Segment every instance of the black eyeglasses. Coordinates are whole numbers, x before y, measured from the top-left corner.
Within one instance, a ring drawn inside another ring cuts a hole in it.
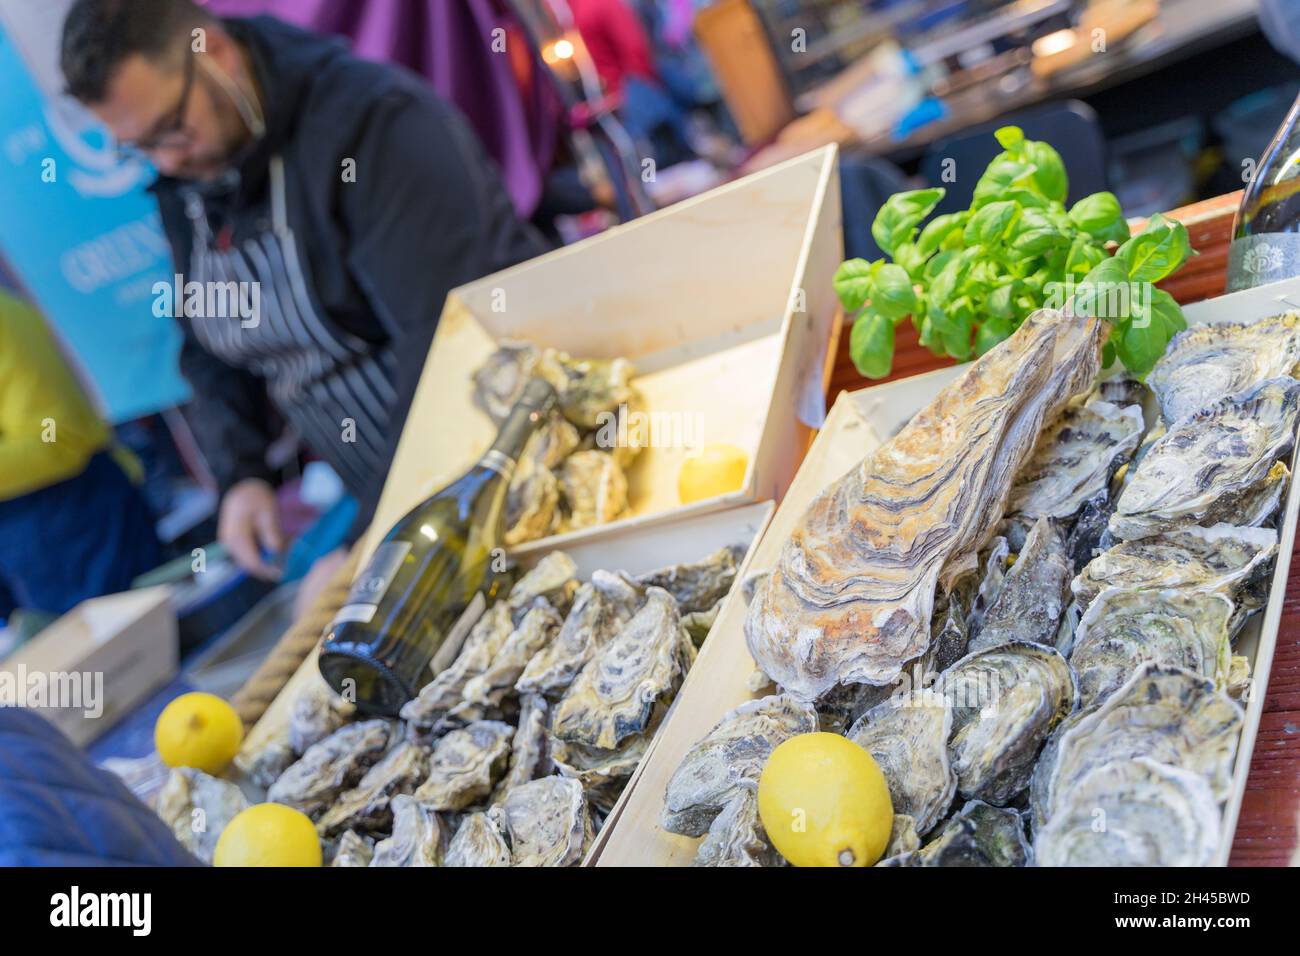
[[[189,141],[189,135],[185,127],[185,122],[196,73],[196,54],[187,54],[185,78],[180,98],[175,108],[159,120],[151,134],[138,140],[117,143],[117,152],[122,159],[136,160],[147,159],[149,154],[158,150],[183,146]]]

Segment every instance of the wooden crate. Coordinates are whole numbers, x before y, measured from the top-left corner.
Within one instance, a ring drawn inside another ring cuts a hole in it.
[[[746,683],[756,667],[746,647],[743,629],[747,608],[742,600],[733,600],[724,609],[677,699],[676,707],[630,782],[621,815],[605,839],[596,865],[691,865],[700,840],[666,832],[659,823],[666,785],[687,751],[731,709],[754,696]],[[904,426],[937,392],[965,371],[963,366],[952,366],[854,392],[842,392],[750,561],[749,573],[770,570],[799,519],[815,496]],[[1227,863],[1265,697],[1262,689],[1268,679],[1284,602],[1300,504],[1294,477],[1279,522],[1278,554],[1267,605],[1250,619],[1237,642],[1235,652],[1250,657],[1256,690],[1245,705],[1245,721],[1234,767],[1233,791],[1224,809],[1224,836],[1214,861],[1220,866]],[[1185,310],[1189,325],[1263,318],[1300,305],[1300,279],[1194,304]],[[1291,461],[1292,475],[1300,464],[1300,444]]]

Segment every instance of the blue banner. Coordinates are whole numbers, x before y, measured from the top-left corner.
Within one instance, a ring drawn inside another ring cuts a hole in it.
[[[101,128],[78,129],[80,118],[42,96],[10,36],[0,27],[0,241],[0,251],[27,292],[36,300],[89,380],[104,415],[116,423],[179,404],[190,395],[176,362],[182,336],[173,319],[155,317],[153,285],[173,281],[170,251],[160,228],[155,200],[143,190],[153,173],[147,167],[119,162],[106,134]]]

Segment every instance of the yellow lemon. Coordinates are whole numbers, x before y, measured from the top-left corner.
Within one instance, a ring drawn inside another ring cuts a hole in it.
[[[748,461],[745,452],[734,446],[726,444],[711,444],[686,458],[681,467],[678,478],[678,489],[680,501],[686,504],[738,490],[743,486]]]
[[[893,822],[893,809],[885,778],[873,757],[861,747],[841,735],[827,733],[805,733],[780,744],[767,759],[758,785],[758,806],[760,818],[772,844],[794,866],[870,866],[878,861],[888,844]]]
[[[164,708],[155,725],[155,744],[162,761],[170,767],[191,767],[213,775],[219,775],[235,756],[242,740],[243,726],[238,714],[224,699],[208,693],[190,692],[175,698]]]
[[[314,824],[305,814],[293,808],[278,803],[262,803],[247,808],[232,818],[219,837],[214,851],[213,864],[219,867],[318,867],[322,865],[322,849]]]

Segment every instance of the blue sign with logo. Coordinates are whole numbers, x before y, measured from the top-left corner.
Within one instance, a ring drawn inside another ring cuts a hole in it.
[[[53,325],[91,383],[103,412],[113,423],[181,404],[190,395],[176,361],[182,336],[173,319],[154,315],[154,283],[172,281],[171,253],[161,230],[155,200],[143,190],[153,174],[149,167],[120,162],[106,133],[100,128],[79,129],[82,121],[64,105],[47,101],[31,77],[11,37],[0,27],[0,198],[0,252]]]

